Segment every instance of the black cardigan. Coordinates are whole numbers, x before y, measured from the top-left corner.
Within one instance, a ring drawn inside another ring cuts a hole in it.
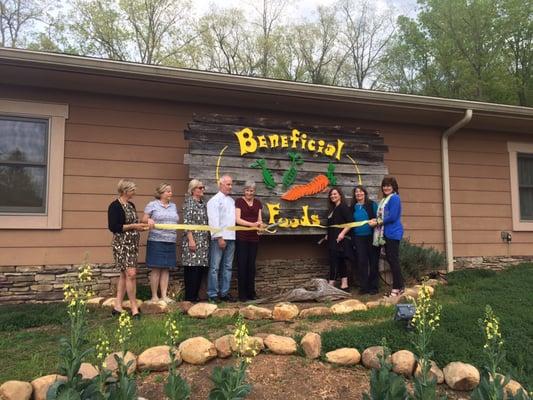
[[[108,208],[108,228],[111,232],[116,233],[123,233],[123,225],[125,224],[126,216],[123,208],[119,200],[117,199],[110,204]],[[136,210],[135,205],[131,202],[127,202],[132,206],[134,210]]]

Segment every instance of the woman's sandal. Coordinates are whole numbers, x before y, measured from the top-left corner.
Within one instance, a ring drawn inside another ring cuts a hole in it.
[[[111,315],[114,316],[118,316],[124,311],[120,310],[122,311],[116,310],[114,307],[111,312]]]
[[[385,297],[398,297],[404,294],[404,289],[392,289],[389,295]]]

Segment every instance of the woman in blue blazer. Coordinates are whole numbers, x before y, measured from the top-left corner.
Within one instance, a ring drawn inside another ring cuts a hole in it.
[[[401,202],[399,192],[398,183],[394,177],[385,177],[382,181],[381,186],[383,197],[379,204],[377,212],[377,226],[374,233],[374,246],[384,246],[387,260],[390,266],[393,277],[393,283],[390,295],[392,297],[400,296],[404,290],[404,283],[401,271],[399,256],[399,248],[400,242],[403,236],[403,227],[401,221]]]

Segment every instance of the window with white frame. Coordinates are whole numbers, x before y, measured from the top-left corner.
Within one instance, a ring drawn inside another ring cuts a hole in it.
[[[510,166],[510,172],[513,230],[520,231],[533,231],[533,143],[527,143],[509,142],[508,146]]]
[[[0,226],[5,229],[61,229],[65,121],[68,116],[68,106],[64,105],[0,99]]]

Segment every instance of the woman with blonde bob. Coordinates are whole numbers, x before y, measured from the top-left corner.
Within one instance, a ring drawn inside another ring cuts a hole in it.
[[[174,230],[152,229],[149,234],[147,243],[146,266],[151,269],[150,282],[152,297],[151,301],[156,302],[160,300],[170,304],[173,300],[168,297],[169,273],[170,269],[175,269],[177,262],[176,250],[177,232]],[[155,190],[155,199],[146,205],[142,222],[148,223],[151,228],[156,224],[176,224],[179,218],[176,206],[171,200],[173,194],[171,186],[167,183],[160,183]],[[161,298],[158,297],[158,289],[160,289]]]
[[[136,186],[134,182],[122,178],[117,185],[118,198],[111,203],[108,208],[108,228],[113,234],[112,247],[115,266],[120,270],[120,274],[117,286],[117,295],[114,307],[112,311],[112,315],[118,315],[123,311],[122,304],[126,292],[130,301],[132,315],[134,319],[139,319],[140,315],[136,299],[136,271],[138,259],[139,240],[140,236],[139,231],[144,231],[149,229],[149,225],[138,222],[135,205],[131,200],[136,191]]]
[[[185,300],[195,302],[199,301],[199,291],[203,275],[207,270],[209,265],[208,256],[209,252],[210,236],[209,231],[188,230],[183,236],[182,243],[182,263],[184,270]],[[208,218],[206,204],[203,199],[205,187],[200,180],[193,179],[189,182],[188,191],[183,207],[183,223],[191,225],[208,225]]]

